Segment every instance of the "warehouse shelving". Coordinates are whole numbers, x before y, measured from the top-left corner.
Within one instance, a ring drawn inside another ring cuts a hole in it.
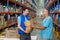
[[[0,12],[0,14],[11,14],[9,15],[14,14],[20,14],[22,12]]]
[[[15,24],[17,24],[17,22],[11,22],[10,24],[6,24],[5,26],[0,27],[0,30],[2,30],[6,28],[10,27]]]
[[[48,0],[50,1],[47,0],[45,7],[49,9],[50,7],[54,5],[55,2],[57,2],[57,0]],[[53,14],[59,14],[60,12],[59,10],[55,10],[49,13]],[[59,25],[55,22],[53,22],[57,25]]]
[[[60,12],[59,10],[58,10],[56,10],[49,13],[51,13],[56,14],[54,13],[59,14]]]
[[[25,1],[27,2],[32,6],[35,8],[36,7],[32,5],[34,4],[32,4],[27,0]]]
[[[55,0],[48,0],[50,1],[47,0],[45,7],[48,8],[49,8],[57,1]]]
[[[60,26],[60,24],[59,24],[55,22],[52,23],[56,24],[59,28]]]
[[[26,8],[35,12],[37,11],[31,8],[26,6],[26,5],[16,1],[17,0],[8,0],[8,1],[9,2],[13,3],[13,4],[17,3],[15,4],[24,8]],[[31,3],[26,0],[28,3],[33,6],[32,4],[30,4]],[[6,2],[7,0],[5,1],[3,2]]]
[[[19,2],[13,1],[14,0],[9,0],[9,2],[11,2],[15,4],[16,3],[18,5],[24,7],[22,8],[27,8],[27,9],[37,12],[35,10],[31,8],[26,6],[26,5]],[[28,1],[27,0],[27,2],[28,2]]]
[[[21,4],[23,3],[18,2],[15,0],[2,0],[4,1],[0,0],[0,2],[4,5],[8,2],[7,1],[13,5],[17,4],[16,5],[16,6],[20,6],[20,7],[29,9],[30,10],[34,13],[36,13],[36,10],[34,8],[28,7],[27,8],[26,4]],[[8,11],[8,12],[3,11],[1,12],[0,13],[0,14],[5,15],[3,14],[8,14],[9,16],[12,15],[16,14],[17,15],[22,13],[20,12],[12,12]],[[11,26],[15,24],[17,24],[17,22],[12,22],[9,24],[7,24],[1,27],[0,26],[0,30],[2,30]],[[34,6],[29,2],[27,1],[29,0],[24,0],[27,2],[32,6]],[[5,4],[3,4],[4,2]],[[7,23],[8,23],[8,22],[7,21]]]
[[[51,0],[49,1],[47,0],[45,7],[48,9],[49,9],[50,13],[51,18],[52,16],[54,28],[55,30],[54,31],[56,32],[54,32],[56,36],[57,39],[60,39],[60,28],[59,30],[60,26],[60,0]],[[51,1],[51,2],[50,3],[50,1]],[[57,37],[57,35],[58,35],[58,36]]]

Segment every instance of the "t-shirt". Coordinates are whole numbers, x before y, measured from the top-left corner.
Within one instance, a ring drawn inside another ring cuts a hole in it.
[[[18,23],[21,23],[21,16],[19,16],[18,19]],[[27,18],[25,16],[25,21],[27,21]]]
[[[47,27],[45,29],[41,30],[40,34],[41,38],[50,39],[52,38],[52,34],[53,22],[51,17],[49,16],[45,18],[42,23],[42,26]]]
[[[26,21],[31,19],[27,16],[24,16],[24,14],[20,14],[22,15],[18,16],[18,23],[20,23],[20,25],[25,31],[26,29],[26,27],[24,23]],[[24,32],[18,28],[18,33],[21,34],[25,34],[25,32]]]

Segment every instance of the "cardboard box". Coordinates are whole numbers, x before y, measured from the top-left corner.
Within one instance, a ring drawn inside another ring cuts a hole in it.
[[[0,12],[3,12],[3,4],[2,6],[0,2]]]
[[[8,30],[7,28],[6,33],[6,38],[19,38],[21,36],[17,34],[19,33],[16,31],[18,31],[17,28],[13,28],[11,31],[10,29]]]
[[[0,22],[3,26],[4,19],[4,16],[0,16]]]
[[[16,1],[22,3],[22,0],[18,0]]]

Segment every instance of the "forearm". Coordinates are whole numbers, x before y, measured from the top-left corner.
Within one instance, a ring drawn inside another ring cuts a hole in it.
[[[19,29],[23,31],[25,30],[20,26],[18,26]]]
[[[42,29],[40,30],[45,29],[45,27],[40,25],[41,26],[36,26],[36,29]]]
[[[24,31],[22,27],[21,28],[20,23],[18,23],[18,28],[23,31]]]

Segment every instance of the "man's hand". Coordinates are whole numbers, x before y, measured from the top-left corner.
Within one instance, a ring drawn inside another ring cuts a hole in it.
[[[28,33],[30,33],[26,30],[23,32]]]
[[[40,29],[41,30],[45,29],[45,27],[40,25],[36,25],[34,28],[36,29]]]

